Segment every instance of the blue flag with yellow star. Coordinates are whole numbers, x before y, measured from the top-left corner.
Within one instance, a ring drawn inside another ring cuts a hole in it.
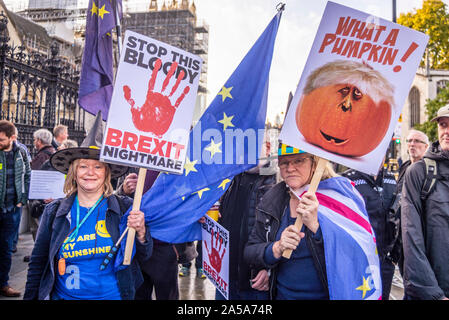
[[[111,31],[116,25],[115,12],[112,5],[115,3],[120,17],[122,16],[122,7],[121,0],[90,0],[87,13],[85,43],[82,64],[79,92],[79,104],[85,110],[94,115],[101,111],[103,116],[103,120],[107,119],[109,107],[113,90],[113,45]]]
[[[275,40],[281,16],[279,11],[214,99],[199,121],[190,133],[189,150],[182,175],[160,173],[151,189],[143,195],[140,210],[145,213],[146,220],[149,224],[152,237],[168,243],[182,243],[201,239],[201,226],[198,222],[227,189],[234,176],[257,165],[258,154],[261,148],[266,116],[269,75]],[[123,260],[125,246],[121,245],[114,266],[119,267]],[[121,232],[125,231],[127,215],[123,216],[121,226]]]

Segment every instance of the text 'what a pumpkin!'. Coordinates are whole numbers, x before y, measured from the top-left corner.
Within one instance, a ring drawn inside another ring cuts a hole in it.
[[[367,154],[376,148],[384,137],[388,129],[394,104],[394,87],[377,71],[365,63],[341,60],[337,60],[328,63],[314,70],[309,76],[296,112],[296,123],[305,140],[330,152],[353,157],[359,157]]]

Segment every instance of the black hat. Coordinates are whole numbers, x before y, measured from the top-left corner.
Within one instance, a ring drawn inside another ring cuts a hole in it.
[[[99,111],[96,117],[94,124],[84,140],[81,144],[80,147],[63,149],[53,154],[50,159],[51,165],[58,171],[67,174],[71,163],[77,159],[90,159],[99,160],[100,156],[100,151],[103,139],[104,129],[102,120],[101,111]],[[111,170],[111,178],[119,177],[123,175],[128,171],[128,167],[108,163]]]

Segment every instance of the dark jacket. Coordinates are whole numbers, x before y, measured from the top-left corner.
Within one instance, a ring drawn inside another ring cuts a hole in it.
[[[412,164],[410,160],[406,160],[408,161],[403,162],[399,169],[398,177],[397,182],[397,192],[400,194],[402,191],[402,187],[406,171],[410,166]]]
[[[70,231],[70,221],[68,216],[75,198],[75,194],[67,198],[53,201],[44,210],[38,231],[34,248],[31,255],[29,266],[25,291],[24,300],[46,300],[50,298],[55,282],[55,275],[57,271],[57,256],[62,245]],[[120,294],[123,300],[133,300],[136,288],[143,282],[143,278],[135,258],[143,261],[149,259],[152,253],[152,248],[153,244],[148,225],[146,227],[146,242],[143,244],[136,240],[136,254],[130,266],[117,272],[117,277]],[[108,198],[108,208],[106,214],[106,227],[110,235],[113,242],[116,243],[120,236],[119,231],[120,218],[126,211],[121,210],[117,197],[113,195]],[[128,198],[122,198],[122,208],[129,208],[133,202]]]
[[[342,176],[347,177],[355,183],[355,187],[363,197],[370,222],[375,232],[377,248],[379,253],[380,260],[383,261],[388,254],[387,249],[388,244],[393,241],[392,236],[393,230],[390,230],[388,220],[389,209],[396,196],[396,191],[397,185],[394,174],[387,170],[382,168],[379,172],[376,181],[373,176],[351,169],[344,172]]]
[[[403,273],[403,249],[401,225],[401,205],[400,207],[402,193],[402,189],[404,181],[405,174],[407,170],[412,164],[410,160],[406,160],[408,161],[403,162],[399,169],[398,177],[397,182],[397,188],[396,192],[398,199],[394,201],[400,201],[394,207],[395,212],[390,212],[393,214],[392,218],[397,226],[397,236],[396,240],[393,245],[390,253],[392,258],[393,262],[397,263],[402,277]]]
[[[444,296],[449,297],[449,265],[448,261],[449,243],[449,152],[442,152],[438,143],[436,141],[423,157],[433,159],[437,162],[439,177],[433,190],[425,200],[420,197],[426,175],[425,162],[421,160],[411,165],[405,174],[404,182],[402,191],[401,208],[402,217],[401,221],[404,258],[404,284],[405,294],[412,299],[440,299]]]
[[[12,150],[14,153],[14,174],[17,204],[19,203],[26,204],[28,200],[29,184],[30,184],[31,174],[30,164],[26,155],[25,151],[21,148],[17,146],[14,141]],[[5,201],[6,191],[6,158],[4,152],[0,150],[0,202],[2,205]]]
[[[290,199],[289,193],[285,183],[281,182],[276,185],[266,193],[256,209],[256,222],[244,251],[244,257],[246,262],[254,269],[271,269],[270,282],[270,299],[276,298],[276,286],[277,264],[273,265],[267,265],[264,260],[264,254],[267,246],[274,242],[279,229],[281,220]],[[312,238],[313,233],[305,226],[305,240],[313,258],[314,264],[324,288],[328,292],[328,287],[325,263],[323,240],[318,241]]]
[[[34,170],[40,170],[42,165],[50,158],[52,154],[56,152],[56,150],[50,145],[46,145],[39,150],[34,158],[32,159],[31,164],[31,169]]]
[[[242,173],[234,177],[229,188],[220,200],[220,211],[221,217],[218,222],[230,232],[230,241],[229,280],[229,284],[231,291],[250,290],[251,288],[249,280],[256,275],[258,270],[254,270],[252,275],[248,264],[244,262],[243,255],[245,244],[247,243],[249,235],[255,224],[256,206],[268,190],[275,185],[276,180],[275,175],[260,175],[258,167]]]

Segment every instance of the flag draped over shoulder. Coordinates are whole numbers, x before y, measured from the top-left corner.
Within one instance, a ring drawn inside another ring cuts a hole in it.
[[[382,296],[380,269],[379,259],[376,248],[375,235],[367,214],[363,198],[353,186],[349,180],[343,177],[335,177],[320,182],[316,195],[319,202],[318,219],[322,231],[330,299],[335,300],[379,300]]]
[[[257,165],[258,154],[263,140],[257,139],[258,130],[264,130],[266,115],[269,75],[275,40],[282,12],[281,10],[273,19],[230,77],[190,133],[189,150],[182,175],[160,173],[152,187],[142,198],[141,207],[149,224],[152,237],[170,243],[181,243],[201,239],[201,226],[198,222],[227,189],[234,176]],[[118,253],[115,265],[120,265],[123,260],[124,248],[122,244]],[[126,228],[126,215],[122,218],[121,231]],[[244,136],[245,140],[239,140]]]
[[[95,116],[100,110],[103,115],[103,120],[106,120],[113,90],[113,48],[112,35],[111,31],[116,25],[115,11],[113,9],[113,4],[116,3],[118,12],[120,17],[122,16],[122,9],[121,0],[90,0],[87,12],[85,45],[83,55],[80,83],[79,92],[79,103],[82,108]]]

